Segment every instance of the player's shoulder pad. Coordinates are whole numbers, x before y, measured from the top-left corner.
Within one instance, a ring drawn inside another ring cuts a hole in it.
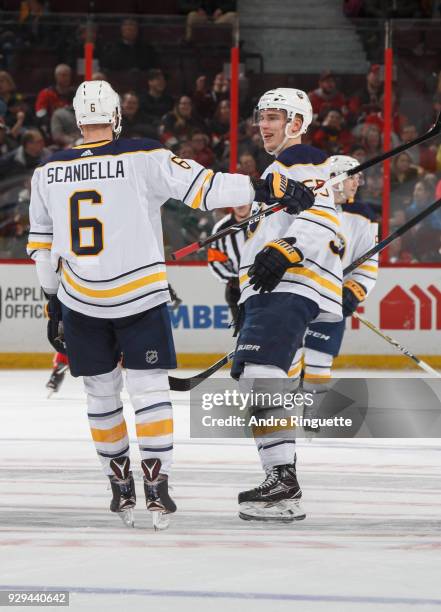
[[[342,205],[342,210],[346,213],[358,215],[364,217],[373,223],[375,220],[375,214],[371,207],[367,204],[360,202],[355,202],[351,204],[346,203]]]
[[[300,144],[289,147],[281,152],[276,161],[285,166],[289,167],[295,165],[321,165],[328,159],[328,155],[324,152],[312,146],[304,144]]]

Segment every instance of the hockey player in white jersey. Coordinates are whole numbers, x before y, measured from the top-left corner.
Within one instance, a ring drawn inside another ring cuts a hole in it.
[[[293,218],[282,211],[266,218],[250,230],[250,236],[245,244],[241,259],[240,274],[242,322],[232,369],[232,376],[238,379],[243,390],[267,390],[268,381],[280,380],[283,386],[290,375],[299,376],[301,368],[297,362],[301,353],[305,331],[312,321],[319,317],[323,320],[338,321],[342,319],[342,270],[340,257],[336,248],[339,226],[332,190],[323,185],[330,177],[330,163],[326,154],[313,147],[301,144],[301,140],[312,120],[312,108],[306,93],[296,89],[279,88],[265,93],[260,99],[256,111],[256,121],[259,126],[266,150],[276,158],[262,176],[279,171],[315,190],[316,198],[313,206]],[[289,522],[305,518],[305,514],[299,504],[302,493],[296,476],[295,438],[292,431],[280,433],[277,429],[267,434],[266,430],[254,429],[253,433],[266,477],[263,483],[255,488],[239,494],[239,516],[245,520],[271,520]],[[262,413],[262,405],[253,405],[252,409],[255,415]]]
[[[378,270],[378,254],[359,266],[343,279],[343,320],[336,323],[321,322],[310,325],[306,333],[304,344],[304,360],[303,389],[307,392],[312,391],[317,393],[326,391],[326,386],[330,379],[333,360],[338,354],[342,343],[346,318],[350,317],[375,286]],[[362,176],[357,174],[333,186],[336,206],[340,221],[339,240],[339,248],[343,269],[348,266],[375,245],[378,238],[378,225],[374,220],[373,211],[365,204],[354,201]],[[336,176],[357,166],[359,161],[349,156],[340,155],[331,157],[331,176]]]
[[[136,496],[129,456],[129,441],[120,394],[123,382],[120,364],[121,353],[126,372],[126,384],[135,412],[136,430],[142,462],[146,503],[158,528],[167,527],[168,515],[177,509],[168,492],[168,475],[172,464],[173,424],[167,369],[177,367],[167,303],[169,296],[164,259],[160,207],[170,196],[193,208],[208,210],[234,202],[238,205],[250,204],[256,198],[271,202],[281,201],[293,214],[312,205],[315,197],[303,185],[287,180],[275,172],[264,180],[250,180],[248,176],[214,173],[195,162],[180,159],[155,140],[117,140],[121,127],[120,99],[106,81],[82,82],[76,93],[74,104],[77,123],[83,134],[84,144],[55,153],[33,173],[28,253],[35,261],[39,280],[48,297],[48,338],[56,350],[67,350],[72,376],[83,376],[92,436],[105,473],[110,479],[113,495],[110,510],[120,514],[127,525],[132,525]],[[60,337],[62,323],[65,340]]]

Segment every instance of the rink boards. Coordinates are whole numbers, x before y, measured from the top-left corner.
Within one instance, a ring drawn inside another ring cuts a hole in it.
[[[441,366],[440,348],[441,326],[441,267],[408,268],[404,267],[382,267],[376,287],[359,311],[364,316],[414,353],[426,357],[434,366]],[[224,298],[224,286],[216,280],[205,265],[170,265],[168,269],[168,279],[183,302],[178,309],[170,313],[181,367],[201,367],[212,362],[215,357],[230,350],[235,345],[229,325],[230,316]],[[46,367],[49,362],[48,346],[45,334],[43,307],[45,299],[39,287],[34,266],[24,263],[0,263],[0,367]],[[354,318],[347,325],[340,363],[345,366],[370,367],[407,367],[409,362],[383,340],[364,327]]]

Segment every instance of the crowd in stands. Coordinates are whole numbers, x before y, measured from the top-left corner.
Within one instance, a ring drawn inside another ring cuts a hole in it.
[[[123,138],[145,137],[157,139],[180,157],[194,160],[217,171],[228,171],[230,147],[230,85],[220,62],[217,73],[198,75],[189,90],[176,92],[169,86],[167,71],[154,47],[140,38],[137,20],[128,17],[120,23],[120,37],[110,45],[101,44],[98,27],[78,28],[76,37],[65,46],[63,61],[55,67],[52,82],[33,92],[21,92],[16,87],[12,70],[0,70],[0,257],[23,258],[29,220],[30,177],[34,168],[53,152],[81,142],[81,135],[76,125],[72,102],[76,86],[81,80],[81,65],[86,35],[95,42],[95,79],[108,79],[114,70],[142,75],[121,91]],[[331,154],[349,154],[361,162],[381,153],[383,149],[383,103],[384,87],[382,65],[372,64],[361,89],[349,93],[339,89],[343,80],[328,70],[322,72],[309,94],[313,109],[314,119],[305,141]],[[391,164],[390,226],[394,229],[441,195],[441,146],[435,141],[395,157]],[[441,213],[434,214],[394,246],[389,254],[394,262],[441,262]],[[208,235],[218,216],[191,213],[177,202],[169,201],[165,209],[164,226],[167,253],[195,239]],[[250,118],[253,99],[241,106],[237,172],[258,177],[273,159],[264,150],[259,131]],[[421,118],[418,112],[408,115],[402,114],[397,96],[393,101],[392,146],[412,140],[429,126],[441,109],[441,71],[433,95],[432,116]],[[43,4],[37,0],[27,2],[28,11],[18,26],[18,36],[32,44],[44,44],[50,35],[50,27],[44,20]],[[372,207],[381,221],[384,183],[381,164],[367,171],[357,197]],[[208,19],[215,20],[214,13],[200,3],[190,2],[187,6],[191,27]],[[234,4],[225,2],[216,17],[232,19]],[[187,21],[186,37],[191,38],[191,29]]]

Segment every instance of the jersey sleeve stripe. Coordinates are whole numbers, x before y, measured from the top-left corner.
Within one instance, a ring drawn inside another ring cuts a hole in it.
[[[29,250],[35,249],[33,250],[44,249],[51,250],[52,244],[52,242],[49,243],[45,242],[28,242],[26,248]]]
[[[363,270],[369,272],[375,273],[375,275],[378,271],[378,266],[372,266],[363,264],[356,269],[359,270]]]
[[[192,182],[189,187],[182,201],[185,203],[188,196],[191,192],[195,184],[200,176],[204,171],[206,169],[201,169]]]
[[[191,208],[195,209],[199,208],[201,203],[204,191],[204,188],[207,181],[214,175],[214,171],[208,171],[207,174],[204,179],[203,182],[191,204]]]
[[[307,213],[308,214],[312,214],[322,218],[328,219],[329,220],[337,226],[340,226],[340,222],[338,218],[334,215],[332,215],[329,213],[323,210],[316,210],[312,208],[305,211],[303,211],[303,214]]]
[[[79,293],[94,298],[103,298],[120,296],[140,288],[156,282],[166,281],[166,272],[159,272],[130,282],[112,289],[90,289],[79,284],[67,274],[66,270],[63,267],[63,276],[66,282]]]

